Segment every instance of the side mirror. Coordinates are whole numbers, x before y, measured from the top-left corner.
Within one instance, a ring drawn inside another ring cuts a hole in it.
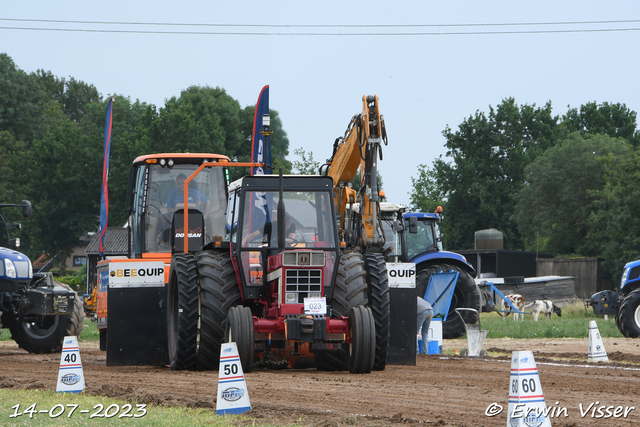
[[[393,229],[398,233],[402,232],[404,230],[404,226],[402,225],[400,221],[396,220],[393,223]]]
[[[32,207],[30,201],[26,200],[23,200],[22,203],[22,212],[23,216],[27,218],[31,217],[32,213]]]
[[[413,216],[411,217],[409,217],[409,233],[414,234],[416,234],[417,233],[418,223],[417,217]]]

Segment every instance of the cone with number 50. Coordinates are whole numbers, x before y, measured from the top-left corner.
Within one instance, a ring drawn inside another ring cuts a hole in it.
[[[544,427],[552,427],[549,418],[536,365],[531,351],[514,351],[512,357],[507,420],[507,427],[525,427],[529,426]]]
[[[222,344],[221,349],[219,369],[219,379],[217,396],[216,411],[216,415],[235,414],[239,414],[250,410],[251,408],[248,392],[236,343],[232,342]]]

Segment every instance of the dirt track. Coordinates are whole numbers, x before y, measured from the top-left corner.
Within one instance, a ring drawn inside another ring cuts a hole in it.
[[[353,375],[343,372],[318,372],[314,369],[256,370],[246,375],[247,387],[253,409],[246,415],[259,422],[286,425],[296,423],[307,426],[380,425],[489,426],[506,426],[511,352],[515,350],[532,350],[534,354],[547,407],[566,408],[567,417],[552,418],[552,426],[632,426],[640,424],[640,340],[618,338],[603,340],[611,363],[587,364],[587,339],[520,340],[508,339],[490,339],[485,342],[484,348],[504,355],[482,359],[471,359],[464,357],[418,356],[416,366],[388,366],[386,370],[365,375]],[[215,409],[218,372],[171,371],[168,367],[106,367],[105,354],[98,349],[96,342],[80,342],[87,394],[139,400],[143,403]],[[55,390],[60,360],[60,355],[30,355],[21,350],[12,342],[0,342],[0,388]],[[626,417],[594,418],[591,411],[581,417],[580,403],[585,410],[594,401],[606,406],[636,407]],[[466,340],[447,340],[445,350],[466,348]],[[492,418],[484,414],[492,403],[502,406],[505,410]]]

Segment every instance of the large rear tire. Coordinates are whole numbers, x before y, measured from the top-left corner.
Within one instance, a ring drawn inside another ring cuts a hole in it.
[[[354,252],[343,252],[340,257],[337,276],[332,299],[331,301],[332,313],[333,317],[348,316],[352,307],[366,306],[368,302],[366,275],[363,257],[360,253]],[[317,369],[323,371],[347,370],[348,355],[344,344],[334,351],[322,351],[314,352],[314,357]]]
[[[43,316],[39,322],[13,322],[9,327],[12,337],[19,346],[30,353],[42,354],[60,352],[62,349],[63,341],[66,336],[79,336],[84,327],[85,314],[83,301],[81,297],[76,294],[74,301],[74,310],[71,314],[51,316]],[[55,282],[55,285],[73,291],[69,286],[60,282]]]
[[[202,370],[218,370],[221,344],[225,335],[225,322],[230,308],[239,304],[241,297],[235,269],[228,253],[209,251],[202,251],[197,256],[200,291],[200,339],[197,354],[197,369]]]
[[[628,294],[622,301],[618,314],[618,326],[620,331],[625,337],[632,338],[636,338],[640,336],[640,289],[636,289]]]
[[[372,369],[378,371],[385,369],[389,349],[390,331],[390,297],[388,279],[385,258],[380,254],[366,254],[364,258],[367,277],[367,282],[369,289],[369,303],[375,323],[375,358]]]
[[[471,308],[481,312],[481,300],[478,288],[473,278],[465,271],[454,265],[440,264],[426,266],[425,268],[417,267],[420,269],[417,275],[416,282],[417,291],[419,296],[424,297],[429,280],[433,273],[441,271],[447,272],[453,270],[459,272],[457,283],[453,293],[447,319],[443,324],[443,339],[454,339],[463,336],[466,332],[465,323],[472,324],[477,323],[477,316],[474,312],[464,311],[461,314],[464,319],[464,323],[455,311],[456,308]]]
[[[255,340],[253,321],[253,317],[251,311],[248,307],[238,306],[229,309],[225,329],[225,342],[235,342],[238,350],[239,358],[241,362],[244,374],[252,371],[254,363],[255,352],[254,348]]]
[[[373,367],[375,356],[376,346],[375,344],[376,338],[374,317],[369,307],[359,306],[352,308],[349,315],[350,325],[350,333],[352,342],[348,346],[348,354],[347,363],[349,372],[353,374],[366,373],[370,373]]]
[[[196,370],[196,356],[198,332],[198,280],[197,263],[192,253],[178,253],[173,256],[171,264],[168,292],[168,341],[170,365],[172,370]]]

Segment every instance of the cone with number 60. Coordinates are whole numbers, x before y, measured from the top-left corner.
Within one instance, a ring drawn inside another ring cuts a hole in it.
[[[546,407],[541,385],[536,365],[531,351],[514,351],[512,357],[507,420],[507,427],[525,427],[529,426],[544,427],[551,427],[550,421]]]

